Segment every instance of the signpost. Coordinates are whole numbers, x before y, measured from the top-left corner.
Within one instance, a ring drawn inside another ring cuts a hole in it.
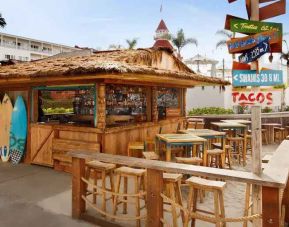
[[[271,86],[283,84],[283,74],[282,70],[268,70],[262,71],[258,74],[256,70],[234,70],[233,73],[233,85],[234,87],[253,86]]]
[[[258,44],[254,47],[246,51],[241,55],[239,57],[239,62],[242,63],[247,63],[255,61],[261,57],[263,55],[269,52],[270,50],[270,46],[268,40],[269,39],[266,39]]]
[[[278,43],[280,38],[277,31],[267,31],[269,32],[265,32],[250,36],[248,36],[240,38],[235,38],[228,41],[227,42],[229,53],[241,53],[244,51],[254,47],[261,42],[267,39],[269,40],[269,44],[272,45],[270,44]]]
[[[254,34],[269,31],[277,31],[279,35],[279,37],[282,37],[282,24],[280,23],[261,22],[257,21],[248,21],[250,20],[232,18],[230,21],[230,29],[232,32],[236,32],[244,34]]]

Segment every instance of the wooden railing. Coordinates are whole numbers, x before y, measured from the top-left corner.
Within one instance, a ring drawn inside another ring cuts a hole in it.
[[[281,226],[281,206],[289,207],[289,191],[287,186],[289,161],[289,141],[283,141],[264,170],[260,177],[249,172],[222,169],[173,163],[171,162],[155,161],[122,156],[99,153],[94,154],[87,152],[71,152],[72,160],[72,214],[73,218],[81,218],[85,211],[86,204],[82,197],[85,196],[85,182],[81,181],[85,174],[85,159],[93,159],[105,162],[147,169],[147,202],[147,226],[153,227],[162,226],[163,212],[163,200],[161,196],[163,189],[163,172],[178,173],[212,178],[216,178],[241,182],[257,185],[262,187],[262,227],[277,227]],[[285,221],[289,221],[289,216],[286,212]],[[255,223],[255,227],[260,226]]]

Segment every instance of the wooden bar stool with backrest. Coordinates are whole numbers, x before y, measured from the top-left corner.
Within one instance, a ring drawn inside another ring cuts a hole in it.
[[[146,180],[145,179],[146,174],[146,170],[142,169],[138,169],[124,166],[116,169],[114,171],[116,178],[115,192],[117,193],[114,197],[113,210],[113,214],[116,215],[118,205],[123,204],[123,214],[127,214],[127,207],[129,194],[128,191],[128,178],[132,178],[134,183],[134,192],[135,208],[136,216],[135,214],[136,222],[136,227],[140,227],[141,223],[141,210],[140,203],[141,199],[145,200],[145,196],[142,195],[145,191]],[[120,191],[120,187],[122,178],[123,180],[123,192]],[[123,198],[118,198],[121,197]]]
[[[285,138],[285,132],[286,134],[285,129],[285,128],[278,127],[274,127],[274,141],[282,142]]]
[[[139,157],[141,155],[145,148],[144,142],[129,142],[128,145],[127,151],[127,155],[130,157],[135,157],[133,156]],[[134,154],[135,151],[138,154]]]
[[[232,149],[232,153],[231,151],[232,156],[237,157],[238,163],[241,164],[241,159],[243,162],[243,164],[245,164],[243,156],[243,149],[245,144],[245,139],[241,137],[228,137],[227,139],[228,143]]]
[[[226,183],[221,181],[215,181],[201,178],[197,177],[192,177],[188,179],[187,178],[186,182],[189,186],[188,204],[188,208],[189,214],[192,212],[202,214],[207,213],[212,214],[214,215],[216,219],[221,218],[225,218],[225,214],[224,197],[223,193]],[[205,211],[197,208],[197,199],[198,191],[200,191],[201,190],[213,193],[214,197],[214,212]],[[188,226],[189,220],[190,218],[192,221],[190,226],[195,227],[195,221],[196,219],[190,216],[189,217],[185,217],[185,221],[184,226]],[[227,223],[223,223],[219,221],[214,222],[212,221],[207,221],[213,223],[218,227],[225,227]]]
[[[261,131],[262,137],[262,142],[263,140],[264,144],[268,144],[268,135],[269,137],[267,129],[263,129],[262,127]]]
[[[167,173],[163,173],[163,180],[165,188],[164,193],[168,198],[169,198],[175,203],[181,206],[183,205],[181,191],[180,185],[181,187],[181,182],[183,175],[181,174]],[[170,212],[172,216],[173,220],[173,227],[177,227],[178,225],[178,217],[180,216],[182,217],[182,221],[184,221],[184,215],[182,211],[181,210],[180,214],[177,214],[177,210],[175,205],[164,201],[164,204],[170,204],[171,208],[171,210],[168,210],[164,209],[165,212]]]
[[[94,181],[94,185],[97,186],[98,173],[99,174],[101,175],[101,187],[103,191],[101,192],[97,192],[97,188],[93,188],[93,203],[96,204],[97,196],[97,195],[101,195],[102,197],[102,208],[101,208],[103,212],[106,212],[106,200],[107,202],[106,195],[106,191],[114,192],[113,170],[117,167],[116,166],[115,164],[108,163],[104,163],[99,161],[94,160],[86,163],[86,179],[88,180],[92,177]],[[108,176],[110,180],[110,189],[107,189],[106,184],[106,177]],[[108,199],[113,201],[113,197],[112,194],[110,198],[108,198]]]

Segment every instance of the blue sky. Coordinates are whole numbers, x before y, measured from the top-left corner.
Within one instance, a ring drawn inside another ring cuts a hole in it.
[[[8,24],[6,28],[0,31],[4,32],[63,44],[72,45],[87,46],[97,48],[105,49],[111,44],[120,44],[125,45],[125,39],[138,38],[138,47],[149,47],[153,45],[153,38],[154,32],[161,18],[164,19],[171,33],[175,33],[178,29],[183,28],[187,36],[196,38],[199,43],[199,47],[191,46],[187,46],[183,51],[183,56],[187,58],[191,57],[198,53],[220,60],[225,57],[229,62],[230,56],[225,48],[216,51],[215,44],[221,38],[215,35],[216,31],[223,28],[226,14],[230,14],[241,17],[247,18],[244,0],[240,0],[230,5],[227,0],[112,0],[12,0],[6,1],[0,0],[0,11],[6,20]],[[280,22],[284,23],[284,31],[289,31],[289,14],[269,20],[275,22]],[[161,2],[163,2],[163,12],[160,14],[160,9]]]

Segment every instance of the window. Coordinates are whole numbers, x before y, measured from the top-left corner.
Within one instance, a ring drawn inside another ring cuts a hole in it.
[[[10,60],[16,59],[15,56],[16,55],[5,55],[5,59]]]

